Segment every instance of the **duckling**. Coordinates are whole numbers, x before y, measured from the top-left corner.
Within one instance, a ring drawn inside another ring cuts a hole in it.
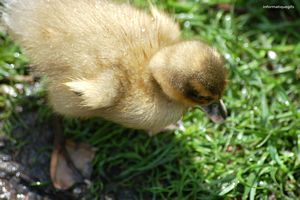
[[[158,133],[165,127],[178,121],[188,108],[200,105],[213,121],[218,122],[223,121],[226,116],[226,111],[221,99],[226,83],[226,71],[223,58],[215,49],[204,43],[199,41],[181,39],[179,25],[169,16],[152,6],[149,13],[138,9],[126,3],[120,3],[104,0],[7,0],[3,20],[10,34],[21,46],[34,65],[33,70],[37,75],[45,75],[48,80],[47,86],[49,103],[57,113],[67,116],[84,118],[99,117],[115,122],[130,128],[147,130],[153,133]]]

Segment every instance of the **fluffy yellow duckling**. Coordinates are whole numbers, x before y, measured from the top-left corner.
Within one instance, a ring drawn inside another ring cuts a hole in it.
[[[216,50],[199,41],[185,41],[180,38],[179,26],[172,18],[152,7],[149,13],[139,10],[126,3],[122,4],[104,0],[6,0],[6,11],[3,16],[3,20],[14,39],[19,43],[34,65],[33,70],[40,75],[46,75],[48,79],[48,93],[49,101],[55,111],[63,115],[79,117],[101,117],[131,128],[148,130],[155,134],[165,127],[178,121],[187,108],[197,105],[201,105],[214,121],[222,121],[226,115],[225,107],[220,100],[225,87],[226,72],[222,58]]]

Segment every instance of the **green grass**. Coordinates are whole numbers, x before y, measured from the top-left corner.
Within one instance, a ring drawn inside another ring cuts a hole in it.
[[[199,109],[185,114],[184,119],[186,131],[177,131],[150,138],[145,134],[134,130],[125,129],[117,125],[96,119],[83,122],[73,119],[65,119],[65,133],[75,140],[88,142],[98,149],[94,163],[93,174],[94,180],[89,194],[89,198],[99,198],[99,194],[126,191],[132,191],[136,199],[259,199],[300,199],[300,33],[300,3],[296,0],[292,0],[279,3],[270,0],[265,4],[261,1],[234,1],[228,0],[184,1],[164,0],[153,2],[176,18],[181,24],[184,37],[206,41],[216,47],[226,58],[229,71],[229,84],[224,96],[225,102],[230,111],[230,115],[225,124],[217,125],[209,121]],[[42,119],[49,117],[49,108],[45,107],[44,92],[41,88],[22,83],[17,84],[13,81],[2,83],[5,78],[29,73],[26,67],[27,60],[6,36],[1,33],[0,48],[0,120],[4,122],[3,131],[8,135],[11,129],[7,119],[13,115],[17,116],[14,111],[20,104],[36,107]],[[263,5],[283,5],[294,5],[294,9],[286,10],[275,10],[263,9]],[[217,9],[217,2],[229,3],[233,6],[229,9]],[[132,2],[138,6],[147,9],[148,1],[134,0]],[[3,87],[10,88],[16,94],[9,94],[3,91]],[[25,97],[29,95],[36,97],[37,101],[29,101]]]

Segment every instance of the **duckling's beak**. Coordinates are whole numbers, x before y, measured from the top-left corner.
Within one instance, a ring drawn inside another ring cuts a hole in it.
[[[225,106],[222,100],[220,100],[218,101],[213,103],[206,106],[202,106],[203,110],[209,117],[213,122],[217,123],[221,123],[226,119],[227,115],[227,111]]]

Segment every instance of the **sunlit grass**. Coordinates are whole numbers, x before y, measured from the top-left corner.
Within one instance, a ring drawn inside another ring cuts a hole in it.
[[[296,6],[291,10],[266,10],[256,1],[239,1],[227,10],[217,8],[216,1],[184,1],[167,0],[153,2],[176,18],[181,24],[183,31],[183,37],[202,40],[216,47],[226,58],[229,71],[229,83],[224,98],[231,115],[225,124],[217,125],[209,121],[200,110],[191,111],[184,116],[186,131],[163,134],[150,138],[145,134],[96,119],[83,122],[72,119],[65,119],[65,133],[75,140],[88,142],[98,149],[94,164],[93,184],[89,196],[94,199],[104,193],[127,196],[136,199],[263,199],[298,199],[300,195],[300,45],[300,19],[300,6],[296,0],[285,2]],[[28,106],[32,104],[37,107],[42,119],[49,116],[49,111],[40,100],[36,102],[23,99],[24,94],[19,94],[16,82],[1,83],[0,110],[0,119],[4,122],[13,112],[20,102],[26,101]],[[27,61],[23,55],[16,53],[20,50],[2,35],[0,50],[0,81],[6,77],[29,73],[24,66]],[[148,5],[147,1],[133,0],[134,4],[147,9]],[[3,91],[4,86],[10,87],[19,95],[11,95]],[[10,131],[9,124],[4,126],[6,134]],[[43,92],[37,91],[34,96],[42,97]],[[31,85],[25,84],[25,88]]]

